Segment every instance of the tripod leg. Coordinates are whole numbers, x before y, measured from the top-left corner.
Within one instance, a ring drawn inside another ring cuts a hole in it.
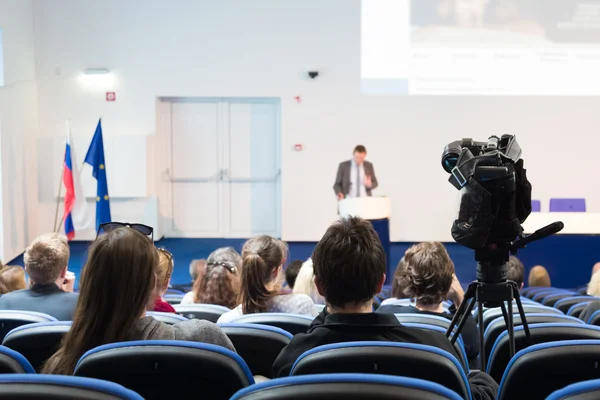
[[[475,303],[475,299],[471,299],[464,314],[460,315],[458,311],[453,319],[453,323],[456,318],[460,316],[461,318],[455,333],[451,338],[450,335],[453,329],[452,322],[446,333],[447,337],[449,337],[452,344],[454,345],[464,326],[471,313]],[[463,300],[463,303],[461,303],[461,308],[462,308],[467,300]]]
[[[513,310],[512,299],[512,295],[510,301],[509,299],[508,314],[508,320],[507,327],[509,339],[509,348],[510,358],[514,357],[515,351],[515,346],[514,329]]]
[[[455,326],[459,323],[459,326],[462,327],[460,324],[462,321],[461,316],[467,315],[468,316],[471,312],[474,304],[474,300],[471,305],[469,300],[474,299],[475,289],[478,283],[474,282],[468,286],[466,293],[465,292],[463,301],[458,309],[455,314],[452,320],[446,333],[446,337],[450,338],[452,332]],[[452,342],[453,343],[457,340],[454,338]],[[460,332],[461,328],[456,331]]]
[[[519,290],[514,282],[510,282],[512,287],[514,296],[518,309],[519,314],[521,318],[521,322],[529,345],[533,345],[533,342],[525,315],[523,307],[521,302]]]
[[[483,315],[483,302],[480,296],[479,289],[476,292],[476,299],[478,307],[479,312],[478,313],[478,320],[479,346],[480,350],[479,353],[481,364],[480,366],[482,371],[486,372],[486,359],[484,341]]]

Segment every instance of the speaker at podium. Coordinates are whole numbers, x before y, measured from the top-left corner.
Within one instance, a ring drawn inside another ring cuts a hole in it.
[[[371,222],[381,241],[386,255],[386,285],[392,281],[393,273],[391,260],[390,245],[389,223],[391,212],[391,200],[385,196],[371,196],[367,197],[346,198],[339,201],[338,208],[338,212],[341,217],[357,216],[362,218]]]

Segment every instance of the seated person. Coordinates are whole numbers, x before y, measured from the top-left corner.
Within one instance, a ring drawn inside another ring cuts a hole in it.
[[[543,266],[534,266],[531,270],[529,274],[528,281],[528,287],[551,287],[551,282],[549,274],[547,270]]]
[[[414,299],[416,304],[407,306],[390,304],[381,306],[376,312],[393,314],[406,313],[413,313],[440,316],[452,321],[456,311],[464,299],[464,292],[455,274],[454,265],[443,245],[438,242],[427,242],[414,245],[406,251],[403,258],[404,266],[397,278],[399,287],[404,288],[404,294],[408,297]],[[468,359],[475,360],[479,353],[479,337],[477,325],[473,317],[469,316],[461,333]],[[448,312],[444,312],[442,303],[444,299],[450,300],[453,304]]]
[[[592,276],[590,281],[587,286],[587,295],[598,297],[600,296],[600,271],[596,271]],[[579,318],[585,322],[587,322],[590,318],[596,311],[600,310],[600,302],[593,301],[585,307],[579,316]]]
[[[163,312],[176,313],[175,309],[163,298],[169,286],[171,277],[174,267],[173,255],[166,249],[158,248],[158,263],[157,274],[156,299],[150,310],[158,312]]]
[[[404,294],[404,289],[399,284],[399,277],[404,269],[404,257],[398,263],[393,277],[391,290],[390,297],[382,301],[380,307],[385,305],[392,304],[396,302],[401,299],[409,298]]]
[[[385,281],[386,257],[381,241],[369,222],[356,217],[351,217],[337,222],[330,227],[317,245],[312,256],[315,274],[315,283],[320,293],[326,300],[326,309],[317,317],[313,326],[308,333],[295,335],[288,345],[281,351],[273,366],[274,377],[288,376],[297,358],[306,351],[322,345],[342,342],[361,341],[388,341],[412,343],[435,346],[457,357],[454,348],[442,333],[422,329],[403,327],[393,314],[372,313],[373,296],[380,292]],[[472,372],[469,377],[474,399],[494,399],[497,393],[497,384],[486,373]]]
[[[303,264],[304,263],[300,260],[293,260],[288,266],[285,270],[285,274],[286,282],[288,287],[293,290],[298,274]]]
[[[68,272],[68,264],[70,253],[67,238],[54,232],[37,237],[26,250],[24,256],[25,272],[29,275],[30,289],[16,291],[0,296],[0,310],[18,310],[39,312],[50,315],[61,321],[67,321],[72,320],[79,295],[73,293],[75,277],[73,273]]]
[[[78,361],[85,352],[98,346],[118,342],[138,340],[183,340],[210,343],[235,351],[231,342],[218,326],[208,321],[195,319],[168,325],[144,314],[148,306],[154,303],[157,281],[158,252],[149,238],[143,234],[129,227],[123,227],[106,232],[97,237],[90,247],[88,257],[82,273],[80,288],[80,297],[71,328],[62,341],[58,350],[46,363],[42,372],[48,374],[72,375]]]
[[[26,289],[27,285],[25,279],[24,267],[19,266],[4,266],[0,271],[0,296],[10,292]]]
[[[310,258],[305,262],[303,263],[296,279],[294,288],[292,292],[298,294],[306,294],[312,299],[315,304],[325,304],[324,298],[319,294],[314,281],[314,272],[312,260]]]
[[[511,254],[507,267],[507,279],[515,282],[519,290],[522,290],[524,285],[524,277],[525,273],[523,263],[516,257]]]
[[[240,284],[240,269],[242,261],[241,257],[237,251],[232,247],[224,247],[213,251],[209,256],[203,271],[196,280],[192,291],[184,296],[184,301],[180,304],[192,304],[196,303],[220,305],[228,308],[232,308],[238,305],[239,290]],[[187,298],[191,293],[191,299]]]
[[[189,267],[189,271],[191,279],[191,283],[177,284],[172,285],[173,289],[182,291],[188,293],[192,290],[194,284],[198,276],[199,276],[203,273],[206,263],[206,259],[193,259],[190,263]]]
[[[587,285],[580,287],[577,289],[577,293],[583,295],[589,294],[588,290],[589,284],[589,282]],[[592,269],[590,284],[591,282],[592,279],[593,281],[593,276],[596,272],[600,271],[600,262],[596,262]]]
[[[282,267],[287,254],[287,245],[280,240],[267,236],[260,236],[247,241],[242,248],[242,259],[240,293],[240,305],[220,317],[218,323],[227,323],[242,315],[254,313],[277,312],[300,314],[317,316],[313,301],[306,294],[281,294],[281,283]]]

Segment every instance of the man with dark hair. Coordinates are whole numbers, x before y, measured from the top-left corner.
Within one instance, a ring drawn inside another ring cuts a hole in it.
[[[374,170],[373,164],[365,160],[367,152],[363,145],[357,145],[354,150],[352,159],[341,163],[339,165],[335,183],[333,187],[339,201],[346,198],[371,196],[374,189],[378,186],[378,182]]]
[[[294,289],[295,282],[301,267],[302,267],[303,261],[299,260],[293,260],[288,266],[285,271],[285,273],[286,281],[290,289]]]
[[[525,272],[524,267],[521,261],[516,257],[511,255],[508,264],[507,279],[515,282],[520,291],[524,287]]]
[[[280,353],[273,366],[274,377],[288,376],[296,359],[306,351],[322,345],[342,342],[361,341],[388,341],[412,343],[434,346],[446,351],[457,357],[454,348],[443,334],[427,330],[404,327],[393,314],[372,313],[373,299],[374,295],[380,292],[385,281],[386,259],[383,247],[376,232],[368,221],[355,217],[343,219],[331,225],[314,250],[312,257],[314,267],[315,283],[319,292],[326,300],[326,308],[315,320],[307,333],[295,335],[288,345]],[[497,384],[486,374],[480,372],[470,374],[470,381],[474,399],[494,399],[497,392]]]

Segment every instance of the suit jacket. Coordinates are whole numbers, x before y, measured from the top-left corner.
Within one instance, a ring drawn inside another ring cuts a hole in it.
[[[351,174],[352,160],[347,161],[343,162],[339,165],[335,183],[333,187],[336,195],[341,192],[347,197],[350,192],[351,188]],[[365,161],[364,164],[364,174],[371,177],[372,181],[372,185],[370,189],[366,188],[367,197],[372,195],[372,190],[378,186],[378,182],[375,174],[373,164],[369,162]]]
[[[16,310],[40,312],[50,315],[61,321],[72,321],[78,298],[78,294],[63,291],[54,283],[49,284],[36,284],[30,289],[16,291],[5,294],[0,297],[0,310]]]

